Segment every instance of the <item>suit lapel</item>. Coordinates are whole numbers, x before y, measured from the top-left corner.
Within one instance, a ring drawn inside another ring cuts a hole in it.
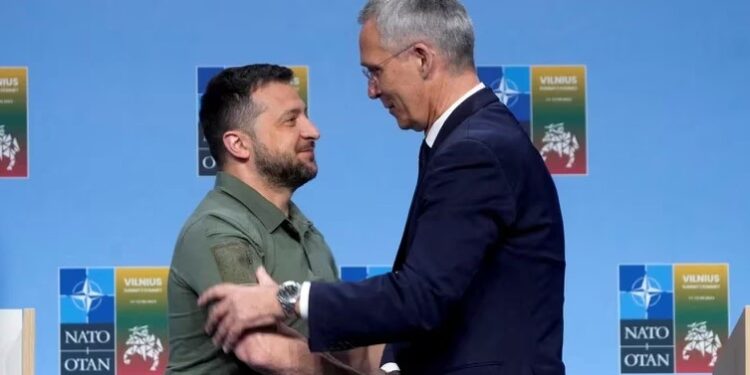
[[[439,133],[432,148],[433,152],[440,147],[440,146],[458,126],[482,108],[490,104],[499,100],[491,89],[487,88],[483,88],[468,98],[455,109],[448,118]]]
[[[458,126],[479,110],[498,99],[492,90],[484,88],[468,98],[455,109],[448,118],[441,129],[431,149],[427,147],[423,157],[420,151],[420,167],[417,182],[397,255],[394,264],[393,269],[399,271],[402,267],[414,237],[417,219],[420,208],[418,203],[422,192],[422,178],[424,175],[431,156]]]
[[[427,157],[430,148],[426,144],[424,139],[420,147],[419,160],[418,177],[405,224],[396,259],[394,262],[394,269],[400,266],[403,260],[402,258],[406,253],[405,249],[408,245],[410,241],[410,235],[414,222],[415,213],[417,198],[419,194],[422,178],[426,169]]]

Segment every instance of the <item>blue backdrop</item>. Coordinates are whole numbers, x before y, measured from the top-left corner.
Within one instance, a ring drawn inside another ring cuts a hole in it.
[[[262,62],[310,66],[310,115],[323,134],[317,150],[320,175],[296,194],[296,201],[325,235],[340,264],[391,264],[399,240],[414,185],[420,133],[400,131],[379,103],[366,99],[366,83],[359,69],[357,13],[362,2],[347,0],[313,1],[78,0],[68,1],[2,0],[0,66],[29,66],[30,179],[0,181],[0,308],[27,307],[37,308],[37,374],[57,374],[59,353],[57,272],[59,267],[168,265],[178,230],[189,213],[213,183],[213,178],[196,176],[195,74],[197,66],[223,66]],[[476,61],[480,65],[586,64],[587,70],[589,176],[557,177],[567,236],[566,333],[564,355],[570,374],[618,374],[617,264],[626,263],[729,262],[731,321],[735,322],[742,305],[750,303],[750,260],[747,243],[750,226],[749,171],[746,162],[750,140],[748,88],[750,84],[750,2],[742,0],[706,1],[465,1],[477,31]]]

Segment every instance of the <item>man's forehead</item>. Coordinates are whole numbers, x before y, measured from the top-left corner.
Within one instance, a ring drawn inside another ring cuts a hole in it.
[[[301,100],[297,90],[291,83],[277,82],[271,82],[257,89],[253,95],[254,100],[263,101],[286,102],[296,100]]]
[[[377,60],[381,58],[381,56],[387,54],[387,51],[382,47],[379,35],[375,29],[369,30],[364,29],[367,26],[363,26],[360,36],[360,63],[365,66],[375,64],[377,64]]]
[[[259,104],[265,107],[264,113],[273,117],[281,117],[290,114],[298,114],[306,111],[306,104],[300,97],[294,87],[291,87],[292,90],[284,93],[277,92],[268,94],[258,99]]]

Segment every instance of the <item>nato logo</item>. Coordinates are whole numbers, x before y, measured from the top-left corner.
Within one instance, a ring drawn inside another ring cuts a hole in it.
[[[508,107],[527,133],[530,134],[531,94],[530,67],[518,66],[497,66],[493,67],[478,67],[477,71],[479,78],[484,84],[488,88],[492,89],[502,103]]]
[[[115,299],[114,270],[110,268],[71,268],[59,270],[60,294],[60,374],[65,375],[92,374],[103,375],[113,375],[115,371],[115,351],[114,309]]]
[[[81,324],[104,323],[114,323],[114,274],[112,268],[92,269],[60,269],[60,311],[61,323],[76,323]]]
[[[621,265],[619,271],[620,327],[620,365],[621,373],[673,373],[675,361],[674,354],[674,340],[673,313],[674,312],[672,265]]]
[[[620,319],[673,319],[673,288],[672,265],[622,265],[620,269]]]
[[[391,271],[391,266],[341,266],[340,269],[341,280],[347,282],[355,282],[364,280],[371,277],[387,273]]]

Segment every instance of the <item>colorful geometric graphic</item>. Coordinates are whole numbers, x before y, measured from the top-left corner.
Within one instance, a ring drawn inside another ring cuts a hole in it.
[[[198,172],[199,176],[212,176],[216,175],[217,169],[216,162],[210,154],[209,146],[202,132],[199,122],[200,99],[206,88],[210,80],[216,75],[222,71],[226,67],[197,67],[197,74],[196,118],[197,126],[198,150]],[[307,66],[287,66],[294,74],[292,85],[296,87],[301,98],[305,103],[309,113],[309,70]]]
[[[726,342],[729,331],[728,288],[728,267],[724,265],[675,265],[674,272],[675,296],[675,304],[676,368],[678,373],[712,373],[722,345]]]
[[[60,374],[164,374],[168,357],[168,343],[167,298],[166,291],[168,268],[70,268],[60,269]]]
[[[727,265],[620,265],[619,270],[620,355],[620,370],[621,374],[640,373],[656,374],[663,373],[711,373],[720,342],[726,339],[728,331]]]
[[[584,66],[497,66],[493,67],[478,67],[477,71],[481,81],[495,92],[498,97],[511,111],[528,134],[544,159],[550,173],[568,175],[586,175],[588,170],[586,122],[586,75]]]
[[[167,363],[167,356],[169,352],[168,339],[167,282],[169,269],[165,268],[116,268],[117,296],[116,300],[117,312],[117,374],[121,375],[155,373],[161,374],[165,371]]]
[[[28,72],[26,67],[0,67],[0,178],[24,178],[28,177],[29,144],[28,139]]]
[[[392,267],[390,266],[341,266],[340,269],[340,280],[347,282],[355,282],[359,281],[375,276],[387,273],[391,271]]]

